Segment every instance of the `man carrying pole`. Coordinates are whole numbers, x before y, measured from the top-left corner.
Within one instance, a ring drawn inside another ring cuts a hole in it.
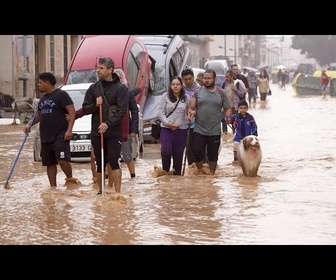
[[[128,99],[128,90],[120,81],[118,77],[114,72],[115,63],[110,57],[103,57],[98,59],[97,72],[99,81],[91,85],[87,91],[82,105],[84,114],[92,114],[91,123],[91,141],[96,160],[97,168],[97,181],[99,188],[98,195],[103,193],[105,178],[103,176],[108,161],[112,169],[112,175],[114,182],[115,192],[120,195],[121,187],[121,178],[122,174],[119,162],[119,160],[123,138],[123,119],[127,111]],[[102,120],[100,116],[100,105],[102,108]]]

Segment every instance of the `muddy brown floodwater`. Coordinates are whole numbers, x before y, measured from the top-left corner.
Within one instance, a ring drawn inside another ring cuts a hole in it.
[[[83,185],[78,187],[63,186],[65,177],[59,168],[57,189],[50,189],[45,169],[40,162],[33,162],[34,128],[28,137],[9,181],[11,189],[0,188],[0,244],[50,244],[60,245],[67,244],[100,245],[123,244],[129,245],[158,244],[217,244],[222,245],[245,244],[336,244],[336,178],[335,159],[336,135],[334,114],[336,98],[323,99],[319,96],[296,96],[289,85],[285,91],[272,84],[273,93],[264,107],[259,101],[248,110],[256,119],[263,152],[263,157],[259,170],[260,177],[252,178],[243,177],[240,167],[232,165],[233,149],[232,134],[222,140],[219,164],[215,176],[194,175],[187,166],[185,176],[163,176],[157,177],[153,176],[154,165],[161,166],[159,144],[145,144],[143,157],[136,160],[136,178],[130,179],[126,165],[123,164],[122,192],[127,198],[125,205],[112,200],[113,189],[106,188],[105,196],[96,196],[97,186],[92,183],[89,163],[72,163],[74,177],[79,178]],[[0,182],[4,184],[24,138],[21,125],[0,125],[0,147],[1,167]]]

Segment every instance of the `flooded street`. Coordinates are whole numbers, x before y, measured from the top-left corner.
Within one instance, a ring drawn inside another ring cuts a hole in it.
[[[106,187],[104,196],[96,196],[98,186],[92,183],[89,163],[72,163],[74,176],[84,185],[71,188],[64,186],[65,178],[59,167],[57,189],[50,189],[45,167],[33,160],[34,126],[25,144],[9,182],[12,188],[8,190],[3,187],[24,138],[23,125],[0,125],[0,173],[1,191],[0,200],[0,244],[33,245],[37,244],[130,245],[162,244],[167,245],[200,244],[204,245],[269,244],[336,244],[336,176],[335,159],[336,135],[334,111],[336,99],[328,97],[324,99],[320,96],[296,97],[290,85],[286,90],[279,89],[277,85],[271,84],[273,95],[269,97],[267,105],[263,106],[259,102],[248,110],[256,119],[263,155],[259,171],[260,177],[250,178],[244,177],[239,166],[232,165],[233,155],[232,134],[222,140],[220,158],[215,176],[195,175],[187,165],[185,176],[167,176],[154,177],[154,165],[161,167],[160,144],[145,144],[143,157],[136,160],[136,177],[131,180],[126,166],[123,162],[122,193],[128,197],[126,205],[112,200],[113,189]]]

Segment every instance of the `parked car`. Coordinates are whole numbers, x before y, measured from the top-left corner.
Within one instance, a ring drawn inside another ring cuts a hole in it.
[[[90,162],[91,158],[91,136],[90,138],[91,130],[91,115],[84,115],[83,117],[76,119],[73,128],[73,140],[70,140],[71,157],[71,161],[76,162]],[[74,102],[75,110],[79,110],[82,106],[86,91],[92,83],[80,83],[78,84],[74,84],[64,85],[60,87],[60,88],[68,93]],[[40,134],[39,129],[36,129],[34,138],[33,153],[34,157],[34,161],[40,161],[42,160],[40,155],[41,151],[41,147]],[[140,145],[139,141],[136,141],[137,145],[133,145],[133,157],[135,158],[139,156]],[[139,115],[139,126],[142,125],[142,120],[140,112]]]
[[[217,75],[225,75],[227,70],[229,69],[229,67],[227,61],[228,60],[223,59],[221,60],[209,60],[205,62],[204,67],[205,70],[210,69],[214,70],[215,71]]]
[[[92,83],[97,81],[98,78],[96,72],[98,57],[110,57],[114,60],[116,69],[118,68],[122,69],[124,73],[130,88],[138,87],[142,90],[136,97],[136,101],[140,108],[140,113],[143,114],[145,104],[148,92],[153,84],[150,80],[152,78],[151,74],[152,60],[143,41],[134,35],[84,35],[74,54],[67,73],[64,80],[64,84]],[[143,152],[143,125],[139,129],[139,138],[140,152]]]
[[[153,61],[150,79],[150,85],[145,103],[142,111],[144,140],[151,141],[157,141],[150,135],[151,129],[151,124],[155,122],[158,118],[158,105],[163,93],[167,92],[171,77],[181,75],[182,70],[186,68],[190,61],[190,51],[188,46],[179,35],[137,35],[138,38],[143,41],[147,48],[149,54]]]

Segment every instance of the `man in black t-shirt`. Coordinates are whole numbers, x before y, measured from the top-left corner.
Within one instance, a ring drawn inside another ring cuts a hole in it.
[[[51,187],[57,187],[56,174],[57,176],[57,164],[59,164],[66,177],[66,183],[70,183],[81,184],[77,179],[72,177],[72,167],[70,163],[71,154],[70,151],[70,141],[72,137],[72,130],[75,119],[75,110],[73,101],[67,92],[55,87],[56,79],[52,73],[47,72],[39,74],[38,87],[39,91],[44,93],[38,104],[37,113],[30,123],[26,124],[24,128],[24,133],[29,133],[32,126],[40,121],[41,152],[42,162],[42,166],[47,166],[47,173],[49,181]],[[67,122],[65,115],[69,114],[69,119]]]

